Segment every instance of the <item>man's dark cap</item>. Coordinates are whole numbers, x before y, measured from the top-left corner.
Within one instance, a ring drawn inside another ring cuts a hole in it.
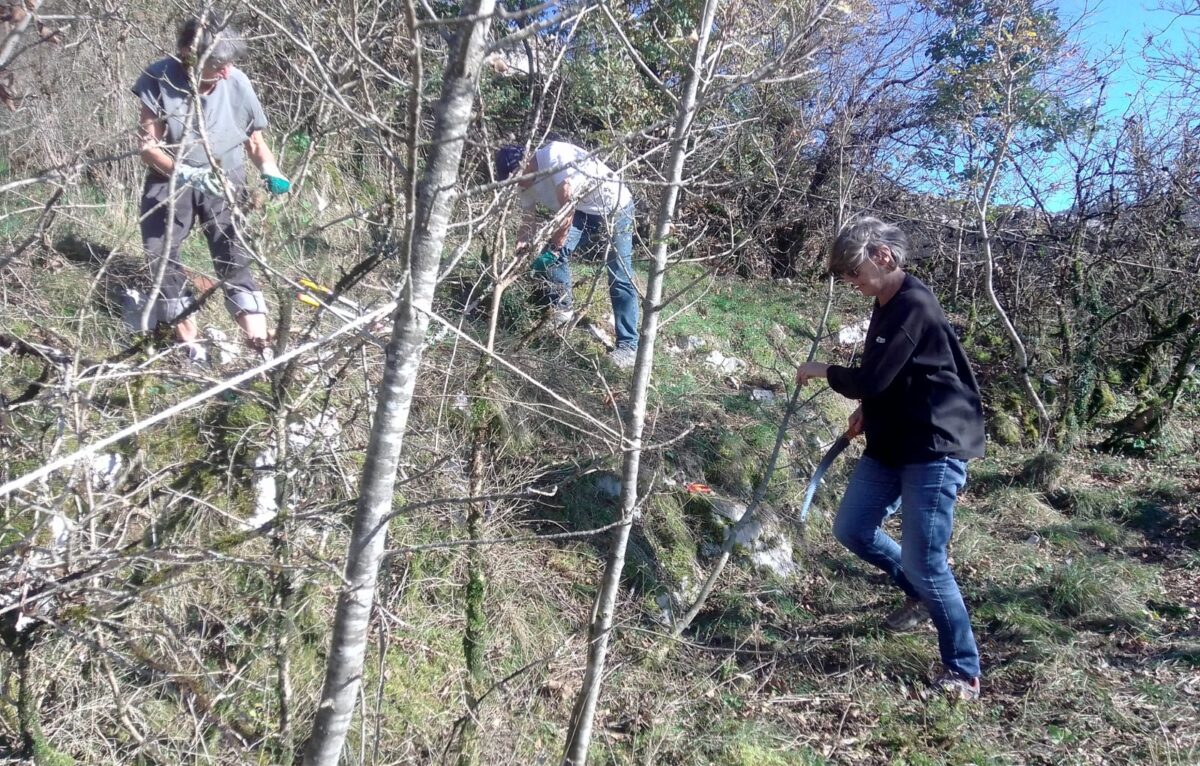
[[[508,144],[502,146],[497,150],[495,158],[497,177],[500,181],[506,180],[519,170],[524,160],[525,150],[520,146]]]

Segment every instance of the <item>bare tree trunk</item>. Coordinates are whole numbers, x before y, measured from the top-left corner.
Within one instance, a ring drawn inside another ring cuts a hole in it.
[[[470,545],[467,551],[467,581],[465,585],[465,611],[466,623],[463,639],[464,659],[467,671],[466,686],[466,708],[459,740],[458,766],[474,766],[479,763],[479,711],[485,678],[484,661],[486,646],[486,573],[483,549],[477,545]],[[483,497],[487,454],[491,451],[495,423],[495,408],[490,402],[493,392],[493,365],[490,353],[494,351],[496,332],[504,290],[518,275],[515,259],[505,266],[498,252],[494,262],[496,281],[491,297],[486,353],[482,356],[469,384],[470,401],[487,401],[483,407],[471,406],[472,432],[468,496]],[[482,500],[469,503],[467,510],[467,535],[472,540],[484,539],[486,505]]]
[[[1033,386],[1029,373],[1028,354],[1021,336],[1001,304],[994,287],[994,256],[987,218],[990,197],[1006,155],[1011,132],[1011,127],[1000,143],[987,180],[978,197],[976,207],[985,260],[985,287],[988,298],[1008,336],[1015,355],[1022,387],[1029,401],[1035,408],[1038,414],[1040,435],[1043,440],[1049,435],[1051,421],[1044,405]]]
[[[8,646],[13,656],[17,674],[17,732],[23,753],[28,757],[32,757],[36,749],[44,746],[44,738],[40,727],[37,698],[32,689],[30,650],[33,642],[31,638],[12,630],[13,638],[7,640]]]
[[[796,385],[778,427],[774,447],[758,484],[745,511],[732,527],[728,528],[719,556],[701,587],[692,605],[672,627],[672,634],[678,637],[688,628],[703,607],[730,558],[741,531],[755,521],[758,509],[764,500],[788,431],[790,420],[798,409],[802,386]],[[834,282],[831,276],[827,285],[827,298],[821,322],[814,335],[807,361],[814,361],[820,341],[828,324],[828,318],[832,307]]]
[[[981,235],[985,259],[985,287],[989,300],[1008,336],[1015,355],[1020,381],[1027,398],[1037,411],[1039,420],[1039,428],[1043,438],[1047,435],[1051,422],[1044,405],[1033,386],[1029,373],[1028,354],[1022,339],[1000,302],[994,287],[994,257],[986,217],[985,209],[981,208],[979,218]]]
[[[968,203],[965,199],[960,208],[958,221],[956,221],[957,235],[955,249],[953,274],[952,303],[957,310],[959,302],[959,296],[961,284],[963,259],[963,249],[965,234],[964,222],[966,218],[966,208]]]
[[[1196,371],[1196,357],[1200,349],[1200,324],[1193,321],[1192,329],[1185,338],[1182,348],[1171,375],[1162,390],[1143,401],[1131,412],[1111,427],[1111,433],[1102,444],[1105,449],[1116,450],[1135,448],[1139,451],[1144,451],[1145,447],[1135,446],[1140,442],[1148,442],[1160,436],[1170,417],[1186,384]]]
[[[465,590],[465,612],[466,622],[463,639],[464,659],[467,671],[466,686],[466,711],[463,721],[457,762],[459,766],[474,766],[479,763],[479,746],[478,721],[482,690],[485,680],[484,663],[486,635],[486,576],[483,550],[477,545],[471,545],[467,552],[467,580]],[[492,441],[493,415],[490,406],[481,411],[473,407],[475,421],[473,425],[469,477],[469,496],[480,497],[483,493],[486,466],[485,459]],[[483,356],[471,383],[472,394],[477,397],[491,398],[491,370],[490,357]],[[475,501],[468,505],[467,530],[468,538],[478,540],[484,537],[485,502]],[[495,294],[500,295],[499,286]]]
[[[622,524],[614,531],[589,630],[588,656],[583,682],[574,704],[562,761],[565,766],[582,766],[586,763],[596,706],[603,676],[624,559],[637,505],[637,489],[646,406],[668,254],[669,237],[677,199],[683,184],[683,170],[688,136],[694,118],[703,64],[719,0],[707,0],[698,29],[699,37],[672,133],[666,186],[660,203],[654,236],[653,264],[643,305],[641,336],[631,387],[631,407],[627,431],[628,445],[622,470],[621,515]]]
[[[290,759],[294,757],[293,694],[290,659],[294,628],[292,613],[295,599],[296,575],[291,569],[291,544],[289,529],[293,524],[288,500],[291,490],[286,468],[291,458],[288,453],[287,408],[284,396],[284,383],[280,381],[276,396],[277,411],[274,425],[276,440],[275,454],[276,510],[277,525],[272,536],[272,551],[275,560],[284,566],[274,576],[275,581],[272,596],[272,605],[276,610],[274,632],[274,646],[276,665],[276,694],[279,707],[278,722],[278,735],[280,752]]]
[[[28,1],[20,4],[13,4],[13,8],[21,13],[17,22],[0,41],[0,71],[9,65],[16,56],[17,47],[37,12],[42,4],[42,0]]]
[[[408,239],[409,275],[395,318],[363,471],[344,573],[346,583],[338,600],[322,696],[304,759],[305,766],[334,766],[338,763],[360,688],[376,581],[386,541],[386,517],[392,506],[396,476],[442,250],[454,198],[465,137],[471,121],[477,80],[485,50],[486,34],[494,8],[494,0],[476,0],[464,7],[459,34],[449,55],[441,97],[437,105],[424,171],[415,198],[413,236]]]

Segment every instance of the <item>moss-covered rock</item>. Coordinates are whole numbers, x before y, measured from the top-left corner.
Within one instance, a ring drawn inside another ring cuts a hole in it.
[[[692,523],[692,527],[697,531],[701,547],[709,551],[720,546],[724,543],[728,530],[746,509],[743,504],[728,501],[706,495],[698,494],[688,496],[683,508]],[[729,510],[722,510],[722,505]]]
[[[269,405],[269,390],[264,383],[254,385],[247,391],[230,393],[210,418],[211,430],[214,436],[214,447],[232,458],[244,453],[254,454],[260,449],[270,446],[268,439],[274,417]]]
[[[657,493],[648,500],[643,511],[643,529],[649,543],[654,546],[661,569],[672,579],[675,588],[686,592],[696,576],[696,541],[686,522],[683,502],[674,493]]]
[[[1093,389],[1087,405],[1087,415],[1089,420],[1093,420],[1112,411],[1117,406],[1117,399],[1108,381],[1100,381]]]
[[[757,478],[758,462],[740,432],[726,431],[718,435],[705,463],[705,474],[709,482],[734,492],[743,493],[751,491]]]
[[[643,506],[639,525],[635,525],[627,549],[624,576],[629,586],[644,593],[662,593],[686,594],[695,583],[696,540],[684,519],[684,503],[670,493],[654,493]],[[570,527],[577,530],[596,529],[617,521],[619,510],[620,479],[613,472],[593,472],[565,486],[560,492],[561,508]]]
[[[1022,430],[1019,422],[1012,415],[1003,412],[993,413],[989,423],[989,430],[994,440],[1002,446],[1015,446],[1020,444],[1022,440]]]
[[[270,412],[263,404],[253,399],[238,399],[226,410],[223,420],[223,426],[229,429],[243,429],[267,425],[270,421]]]
[[[1059,488],[1063,478],[1065,466],[1063,458],[1061,454],[1049,451],[1041,451],[1026,461],[1017,477],[1017,481],[1025,486],[1037,489],[1043,492],[1053,492]]]

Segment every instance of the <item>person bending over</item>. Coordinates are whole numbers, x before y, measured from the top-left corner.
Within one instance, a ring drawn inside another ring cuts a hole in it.
[[[497,149],[496,164],[498,180],[505,181],[519,171],[520,202],[523,214],[517,249],[528,247],[540,220],[547,216],[555,222],[545,253],[535,263],[535,269],[545,281],[557,324],[565,325],[574,319],[570,259],[573,254],[601,250],[605,255],[609,294],[614,317],[617,345],[608,355],[617,367],[628,368],[634,364],[639,337],[639,296],[633,280],[632,247],[634,224],[634,204],[628,188],[617,174],[587,151],[566,142],[552,141],[527,154],[521,146],[505,145]]]

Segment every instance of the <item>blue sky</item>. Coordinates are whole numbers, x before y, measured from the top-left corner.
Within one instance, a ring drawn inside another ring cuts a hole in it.
[[[1181,51],[1185,46],[1185,35],[1194,40],[1200,35],[1200,17],[1180,18],[1175,13],[1159,10],[1160,0],[1057,0],[1061,26],[1069,31],[1072,40],[1081,47],[1083,56],[1090,62],[1109,61],[1100,71],[1111,71],[1100,114],[1101,120],[1111,126],[1119,125],[1125,114],[1162,114],[1170,108],[1169,101],[1175,90],[1170,83],[1150,77],[1154,68],[1146,58],[1156,54],[1156,47],[1168,46]],[[1051,211],[1063,211],[1072,204],[1070,165],[1060,157],[1056,158],[1046,157],[1038,175],[1042,183],[1050,185],[1042,188],[1043,201]],[[997,193],[999,200],[1027,204],[1026,193],[1018,187]]]
[[[1154,9],[1163,4],[1157,0],[1059,0],[1060,17],[1065,27],[1086,15],[1074,36],[1092,59],[1113,50],[1120,64],[1114,73],[1106,99],[1106,114],[1111,117],[1120,116],[1138,92],[1160,93],[1165,85],[1147,79],[1147,67],[1144,54],[1150,52],[1148,37],[1156,43],[1182,48],[1185,35],[1200,35],[1200,18],[1176,18],[1176,14]]]

